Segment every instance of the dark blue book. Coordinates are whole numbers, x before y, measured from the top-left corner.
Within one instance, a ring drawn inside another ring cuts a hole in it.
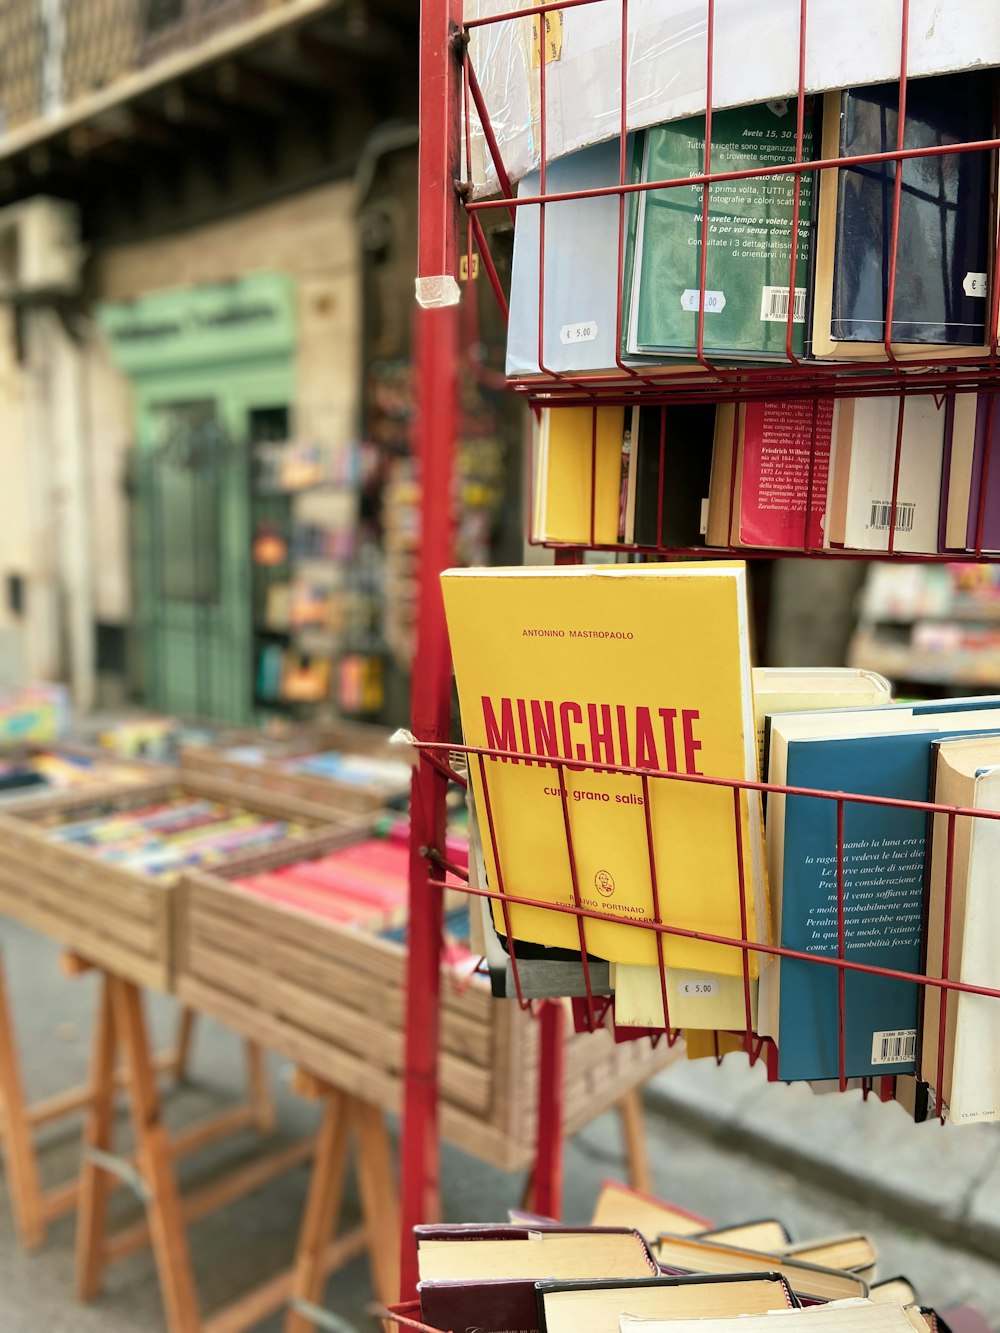
[[[988,310],[987,274],[990,243],[991,163],[988,151],[948,153],[907,159],[902,164],[892,336],[893,343],[954,347],[985,345]],[[897,163],[886,161],[841,168],[838,172],[832,262],[832,307],[827,328],[823,328],[821,288],[829,282],[830,211],[823,208],[830,185],[823,181],[817,267],[817,295],[814,355],[836,356],[836,342],[880,344],[885,338]],[[907,88],[904,148],[913,149],[982,141],[993,136],[993,96],[990,72],[973,71],[909,81]],[[824,128],[824,156],[858,156],[896,150],[900,86],[895,82],[840,93],[840,117],[832,114],[838,94],[827,100]],[[840,353],[849,358],[863,353],[845,346]]]
[[[700,404],[672,404],[668,407],[644,407],[635,411],[639,418],[638,432],[633,424],[634,465],[637,471],[636,485],[634,540],[640,546],[689,548],[703,545],[702,508],[708,498],[715,427],[715,406]]]
[[[912,974],[920,974],[927,823],[925,812],[847,802],[844,810],[845,958]],[[774,737],[783,719],[772,721],[772,780],[792,786],[921,801],[928,800],[933,742],[961,735],[1000,732],[1000,700],[992,697],[939,708],[872,710],[898,716],[900,731],[785,739],[785,766]],[[781,946],[820,956],[838,956],[836,802],[824,798],[771,796],[767,835],[780,840],[778,884],[772,885],[782,905],[775,929]],[[771,999],[772,1035],[777,1035],[779,1080],[818,1080],[839,1077],[837,968],[782,958]],[[847,970],[845,974],[845,1074],[849,1078],[914,1072],[919,984]],[[865,713],[857,712],[858,732],[865,727]],[[777,1003],[777,1033],[773,1033],[774,999]],[[906,712],[911,712],[910,730],[904,730]]]

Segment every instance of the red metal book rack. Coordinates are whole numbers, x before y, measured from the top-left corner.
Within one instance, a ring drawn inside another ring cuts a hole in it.
[[[704,171],[693,177],[637,183],[628,180],[626,153],[632,32],[628,0],[565,0],[511,5],[486,17],[464,15],[463,0],[422,0],[420,181],[417,296],[418,402],[415,437],[422,482],[422,530],[412,724],[421,752],[413,783],[406,1087],[402,1148],[402,1296],[411,1297],[417,1275],[411,1227],[438,1214],[437,1083],[441,885],[449,866],[438,850],[444,847],[444,795],[451,773],[447,752],[464,749],[450,744],[451,663],[438,575],[452,562],[453,487],[459,375],[459,272],[473,273],[476,255],[504,313],[508,303],[488,244],[489,215],[505,211],[514,222],[522,208],[537,208],[539,220],[538,362],[541,374],[509,382],[532,407],[597,405],[726,402],[783,397],[811,400],[815,416],[824,397],[894,396],[899,402],[888,547],[875,558],[997,559],[981,548],[991,452],[987,445],[979,494],[976,548],[964,555],[904,556],[895,549],[904,413],[911,394],[945,395],[1000,388],[997,336],[1000,282],[990,281],[985,355],[900,360],[891,341],[896,296],[902,163],[911,158],[1000,149],[1000,137],[917,150],[904,148],[908,70],[921,33],[911,29],[911,0],[899,0],[898,129],[895,150],[852,158],[804,159],[803,146],[810,0],[798,0],[798,67],[794,162],[737,171],[714,170],[712,134],[717,0],[704,0],[706,32]],[[635,191],[701,188],[701,235],[708,235],[713,186],[728,181],[769,176],[793,178],[785,357],[765,367],[735,367],[705,353],[707,247],[701,246],[696,347],[690,369],[626,365],[619,354],[613,371],[570,375],[551,371],[544,364],[545,207],[575,198],[614,195],[619,199],[617,346],[622,332],[621,303],[628,203]],[[545,57],[530,63],[537,82],[539,193],[516,196],[469,46],[477,31],[599,5],[621,14],[619,184],[572,194],[548,192],[549,76]],[[793,354],[794,295],[804,173],[883,161],[896,163],[887,264],[884,362],[819,364]],[[749,951],[779,955],[838,969],[840,1080],[844,1081],[844,984],[848,972],[866,972],[940,988],[942,1027],[951,993],[964,991],[1000,998],[1000,991],[948,979],[946,963],[930,977],[881,969],[844,956],[844,806],[862,803],[948,815],[947,922],[951,911],[952,852],[957,819],[998,815],[912,802],[589,764],[588,769],[631,776],[645,793],[654,782],[697,781],[732,790],[735,839],[740,838],[740,809],[748,791],[781,792],[837,804],[837,957],[822,957],[749,941],[746,929],[746,885],[736,885],[745,928],[737,938],[700,935],[663,924],[652,837],[647,834],[658,955],[662,962],[664,935],[685,934],[742,949],[744,959],[744,991],[749,1018]],[[544,1004],[538,1152],[534,1179],[536,1211],[558,1215],[560,1179],[559,1006]],[[495,198],[475,198],[466,172],[473,155],[473,126],[480,132],[501,190]],[[816,473],[814,436],[810,450],[807,515],[799,556],[871,558],[871,553],[835,552],[810,546],[807,524]],[[594,916],[575,893],[575,906],[556,909],[576,915],[584,961],[587,920]],[[488,788],[488,761],[502,752],[464,748]],[[508,905],[535,900],[506,894],[501,883],[479,893]],[[997,274],[999,233],[992,224],[988,272]],[[586,1011],[595,1027],[602,1019],[597,996],[588,993]],[[579,561],[584,547],[560,547],[556,562]],[[639,558],[671,548],[614,546]],[[566,813],[566,851],[574,867],[571,823]],[[398,1321],[418,1330],[411,1304]],[[991,395],[986,439],[991,442],[995,402]],[[491,815],[487,813],[483,837],[497,838]],[[561,771],[561,761],[538,757]]]

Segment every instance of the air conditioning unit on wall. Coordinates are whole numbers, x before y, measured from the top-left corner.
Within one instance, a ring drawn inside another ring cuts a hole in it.
[[[0,209],[0,301],[18,301],[72,294],[78,290],[84,253],[80,240],[79,211],[75,204],[46,196],[37,196]]]

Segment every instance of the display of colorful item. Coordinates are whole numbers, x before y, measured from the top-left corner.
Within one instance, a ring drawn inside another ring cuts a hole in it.
[[[335,751],[327,751],[288,758],[281,764],[286,772],[306,774],[364,788],[377,787],[408,790],[411,777],[411,767],[404,762]]]
[[[101,731],[97,739],[100,745],[118,756],[168,762],[175,762],[182,745],[210,744],[214,738],[212,730],[206,727],[185,723],[176,718],[167,716],[142,716],[134,718],[126,718]]]
[[[223,859],[303,834],[305,826],[203,798],[179,796],[143,807],[107,809],[95,816],[51,826],[48,836],[55,842],[80,848],[122,868],[158,878],[173,877],[186,868],[211,865]]]
[[[122,764],[102,762],[88,756],[56,751],[42,751],[0,761],[0,798],[24,795],[44,791],[59,791],[73,790],[104,783],[126,784],[146,781],[150,775],[142,769]]]
[[[279,767],[285,772],[317,777],[364,789],[388,789],[394,792],[407,792],[409,788],[412,770],[407,763],[373,756],[330,750],[292,756],[279,761]],[[231,747],[226,751],[226,758],[234,762],[255,766],[267,762],[271,757],[266,746],[250,744]]]
[[[38,683],[0,695],[0,744],[34,742],[49,742],[65,734],[69,726],[70,714],[68,687],[57,683]]]
[[[387,836],[367,839],[310,860],[298,862],[275,871],[235,880],[235,885],[246,892],[343,925],[385,935],[389,939],[405,940],[408,902],[409,853],[407,824],[401,823],[389,829]],[[447,931],[465,942],[468,938],[468,905],[447,915]],[[449,853],[460,863],[468,858],[468,844],[449,839]],[[456,942],[449,951],[449,960],[459,962],[455,950],[465,958],[469,950]]]

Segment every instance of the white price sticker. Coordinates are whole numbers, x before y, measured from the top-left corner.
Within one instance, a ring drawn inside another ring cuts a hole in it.
[[[598,335],[598,325],[596,321],[589,321],[563,326],[560,332],[560,341],[565,345],[594,341]]]
[[[916,1029],[907,1029],[903,1030],[890,1030],[873,1032],[871,1063],[877,1065],[901,1063],[908,1063],[914,1060],[916,1052]]]
[[[719,313],[725,308],[726,300],[724,292],[720,291],[705,291],[705,313]],[[682,308],[686,311],[695,312],[699,311],[699,299],[700,293],[698,289],[687,289],[682,294],[680,299]]]
[[[720,984],[717,979],[709,976],[691,976],[678,979],[678,993],[683,996],[690,997],[696,997],[701,996],[705,997],[718,995],[720,990]]]
[[[971,272],[966,274],[963,283],[964,292],[968,297],[987,298],[987,273],[975,273]]]

